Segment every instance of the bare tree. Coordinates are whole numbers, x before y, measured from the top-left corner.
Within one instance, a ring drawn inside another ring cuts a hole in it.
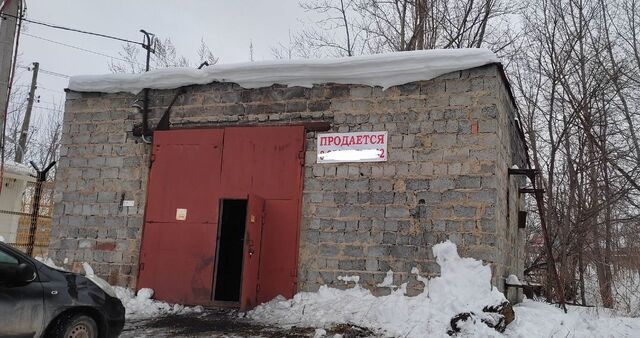
[[[309,0],[300,3],[301,7],[310,12],[314,19],[304,31],[295,34],[298,55],[307,54],[309,50],[318,51],[321,55],[346,56],[386,52],[441,48],[481,47],[486,46],[505,56],[518,36],[513,33],[508,16],[516,11],[517,7],[511,3],[502,0],[464,1],[417,0]]]
[[[170,38],[160,39],[156,37],[154,47],[155,51],[152,55],[150,62],[150,69],[166,68],[171,67],[191,67],[193,65],[186,56],[178,54],[175,46]],[[145,62],[143,58],[147,54],[137,45],[128,43],[122,46],[122,51],[119,52],[119,57],[126,61],[111,61],[109,64],[110,71],[114,73],[140,73],[145,71]],[[216,64],[218,59],[207,45],[202,37],[197,53],[199,59],[196,66],[205,61],[210,65]]]
[[[363,35],[364,31],[360,27],[360,15],[357,5],[357,0],[308,0],[300,2],[300,6],[316,18],[307,23],[307,28],[293,35],[297,49],[297,53],[301,55],[306,55],[317,53],[321,55],[342,56],[352,56],[364,53],[364,39]]]
[[[593,270],[598,287],[598,302],[607,307],[616,307],[615,290],[615,272],[629,253],[638,250],[633,246],[637,238],[630,236],[639,230],[640,210],[638,203],[639,182],[637,148],[636,144],[637,102],[633,95],[631,83],[623,74],[638,74],[638,66],[620,61],[631,59],[633,48],[623,49],[621,41],[632,41],[632,34],[621,29],[611,29],[616,25],[622,25],[628,17],[618,2],[608,3],[598,0],[543,0],[530,3],[523,15],[523,28],[527,33],[520,42],[523,47],[512,67],[518,95],[524,114],[525,125],[534,165],[543,170],[544,185],[547,192],[545,201],[547,222],[550,226],[552,243],[566,297],[584,304],[590,302],[587,281]],[[530,262],[540,268],[540,259]],[[634,0],[630,0],[627,6],[633,7]]]

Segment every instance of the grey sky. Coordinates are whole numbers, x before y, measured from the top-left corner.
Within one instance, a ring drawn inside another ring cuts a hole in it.
[[[179,53],[186,56],[194,63],[198,61],[196,52],[202,37],[216,56],[220,57],[220,63],[249,61],[249,43],[253,40],[255,60],[272,59],[270,48],[280,42],[288,42],[289,32],[301,27],[300,18],[305,17],[305,12],[297,6],[297,0],[193,0],[189,1],[149,0],[27,0],[27,18],[120,37],[136,41],[142,41],[141,27],[162,37],[171,37]],[[69,75],[108,73],[108,58],[59,45],[23,34],[20,39],[20,61],[24,66],[38,60],[42,69]],[[25,33],[117,57],[122,44],[117,41],[49,28],[33,24],[27,24]],[[61,101],[64,96],[63,90],[68,83],[67,79],[40,73],[39,82],[41,101],[40,106],[51,106],[50,101]],[[32,74],[24,69],[18,69],[18,84],[23,86],[29,83]]]

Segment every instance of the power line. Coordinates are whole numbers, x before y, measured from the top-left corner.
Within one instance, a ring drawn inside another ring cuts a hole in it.
[[[53,107],[48,107],[39,105],[35,105],[32,107],[42,109],[44,110],[60,112],[64,113],[64,110],[52,108]]]
[[[1,13],[0,17],[11,17],[16,19],[20,19],[27,22],[52,28],[70,31],[85,34],[106,38],[120,41],[134,44],[139,45],[143,45],[143,43],[130,40],[109,35],[98,33],[86,31],[68,27],[52,24],[37,20],[32,20],[12,15],[5,13]]]
[[[41,68],[40,71],[41,73],[45,74],[59,77],[64,78],[70,78],[70,76],[65,74],[55,72],[47,70]]]
[[[61,42],[45,38],[27,33],[22,33],[22,35],[25,35],[34,38],[42,40],[70,48],[78,50],[97,55],[124,62],[130,62],[130,61],[103,53],[91,50],[76,46]],[[142,65],[137,62],[135,62],[139,65]]]
[[[64,74],[52,71],[46,70],[42,68],[41,68],[38,70],[42,73],[49,75],[65,78],[70,78],[71,76]],[[26,70],[31,70],[30,67],[21,66],[21,68],[28,69]]]
[[[65,93],[64,90],[60,89],[56,90],[41,86],[38,83],[37,89],[41,89],[43,90],[52,92],[57,93]]]
[[[41,86],[40,83],[38,83],[37,88],[37,90],[43,90],[48,91],[54,93],[63,94],[65,93],[64,90],[58,89],[60,90],[56,90]],[[13,87],[30,87],[29,85],[21,84],[14,84]]]

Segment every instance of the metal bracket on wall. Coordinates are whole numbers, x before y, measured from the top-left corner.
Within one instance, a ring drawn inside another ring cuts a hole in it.
[[[545,242],[545,248],[547,259],[547,263],[551,265],[553,276],[556,288],[554,291],[557,300],[566,314],[567,312],[565,301],[564,286],[561,281],[554,258],[551,237],[546,224],[545,208],[545,204],[543,196],[544,190],[536,188],[536,176],[542,173],[537,169],[520,169],[510,168],[508,171],[508,175],[523,175],[528,177],[531,181],[532,189],[526,189],[534,194],[540,217],[539,218],[540,224]],[[551,297],[549,297],[548,301],[552,301]]]
[[[536,175],[540,173],[538,169],[519,169],[509,168],[508,170],[508,174],[509,176],[514,175],[523,175],[528,177],[529,179],[534,180]]]
[[[524,188],[520,188],[519,191],[520,194],[530,194],[545,193],[545,190],[543,189]]]
[[[172,107],[175,103],[178,97],[186,92],[187,91],[183,88],[182,88],[178,90],[170,103],[163,114],[156,127],[155,130],[169,130],[171,125],[170,120],[170,112]]]

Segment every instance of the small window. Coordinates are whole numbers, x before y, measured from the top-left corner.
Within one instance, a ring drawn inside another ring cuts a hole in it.
[[[0,251],[0,264],[18,264],[18,260],[12,256],[7,253]]]

